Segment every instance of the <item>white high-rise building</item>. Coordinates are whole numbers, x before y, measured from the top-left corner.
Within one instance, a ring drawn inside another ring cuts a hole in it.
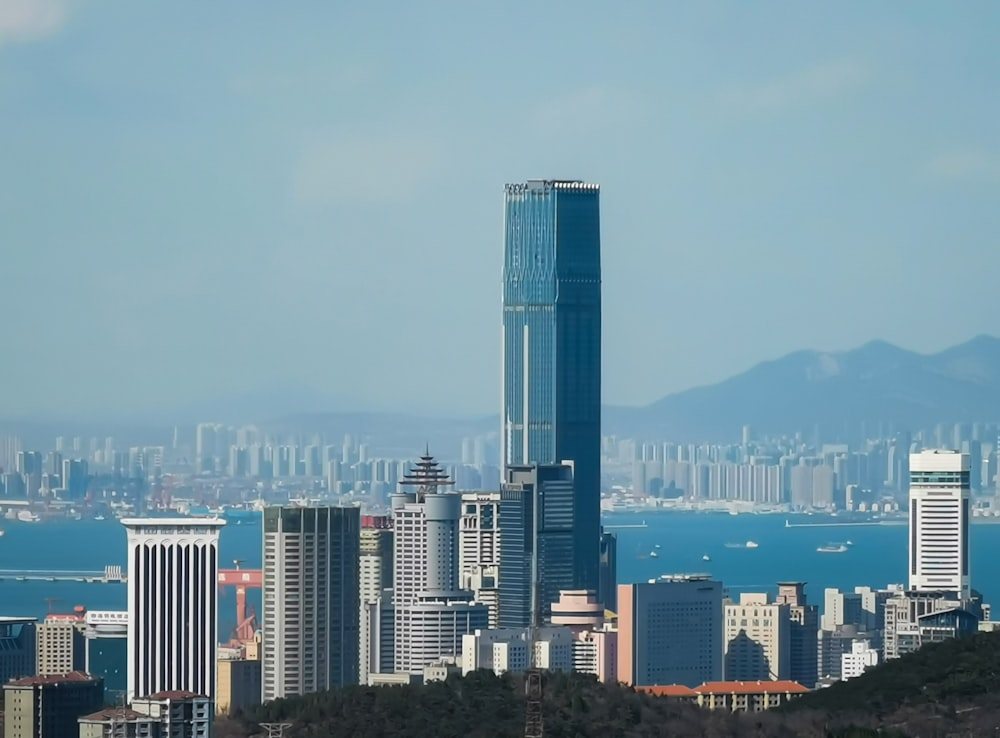
[[[184,691],[214,699],[215,688],[218,610],[217,594],[219,532],[225,521],[205,518],[130,518],[120,521],[126,527],[129,553],[127,593],[128,635],[127,701],[167,691]]]
[[[956,451],[940,450],[926,450],[910,455],[910,484],[909,589],[924,592],[955,592],[962,601],[969,597],[970,455]]]
[[[789,606],[768,602],[768,595],[763,593],[741,593],[739,603],[726,603],[724,608],[725,648],[724,666],[726,679],[730,681],[783,680],[790,678],[790,629]]]
[[[459,588],[459,523],[462,499],[456,493],[439,491],[452,483],[432,457],[426,453],[400,484],[404,490],[393,495],[391,501],[394,535],[393,575],[394,621],[394,672],[421,676],[426,665],[443,657],[459,656],[462,648],[462,636],[488,626],[488,611],[485,605],[473,601],[473,592]]]
[[[489,609],[489,628],[496,628],[498,621],[500,534],[500,492],[468,492],[461,495],[462,501],[459,535],[459,553],[460,587],[473,591],[476,601],[486,604]]]
[[[359,620],[359,683],[367,685],[369,673],[381,671],[378,655],[373,659],[373,646],[373,638],[379,639],[381,605],[389,603],[380,602],[386,589],[392,588],[393,542],[392,519],[387,516],[363,516],[360,535],[359,582],[360,601]]]

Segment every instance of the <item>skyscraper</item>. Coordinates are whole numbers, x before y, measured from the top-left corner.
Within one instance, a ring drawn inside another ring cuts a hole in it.
[[[969,597],[970,456],[957,451],[941,450],[926,450],[910,455],[909,589],[927,592],[954,592],[962,601]]]
[[[462,636],[488,627],[488,609],[484,604],[473,602],[473,592],[459,588],[459,537],[460,495],[441,490],[453,483],[429,454],[425,454],[400,483],[402,489],[391,497],[394,534],[394,671],[422,676],[424,666],[444,656],[459,656],[462,651]]]
[[[120,521],[126,527],[129,552],[127,605],[128,615],[127,701],[165,691],[187,691],[213,698],[215,689],[218,608],[217,595],[219,531],[226,522],[216,519],[180,518],[131,518]]]
[[[575,506],[573,559],[577,588],[598,589],[600,470],[601,374],[601,291],[599,185],[572,180],[531,180],[523,184],[507,184],[505,198],[505,255],[503,272],[501,462],[505,465],[574,463],[577,502]]]
[[[360,574],[359,591],[360,595],[359,622],[359,682],[363,684],[367,683],[369,673],[380,671],[377,664],[373,664],[371,658],[371,637],[372,623],[369,618],[369,608],[375,607],[385,590],[392,588],[393,572],[393,533],[391,516],[363,516],[361,525],[359,570]]]
[[[355,507],[273,507],[264,509],[264,533],[262,668],[263,700],[269,700],[294,695],[301,695],[357,683],[359,663],[359,585],[360,509]]]

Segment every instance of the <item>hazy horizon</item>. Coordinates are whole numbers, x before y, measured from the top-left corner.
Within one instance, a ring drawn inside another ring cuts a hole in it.
[[[877,339],[926,355],[995,330],[993,294],[1000,253],[991,247],[1000,226],[1000,59],[995,52],[1000,7],[994,3],[806,6],[788,3],[600,4],[497,5],[248,7],[228,0],[187,12],[162,2],[9,0],[0,14],[0,232],[6,277],[0,301],[8,325],[5,358],[0,364],[0,417],[44,418],[152,414],[272,391],[308,403],[327,397],[332,410],[381,410],[469,417],[499,412],[503,184],[535,177],[576,177],[602,184],[604,403],[643,406],[673,392],[716,382],[797,350],[844,351]]]

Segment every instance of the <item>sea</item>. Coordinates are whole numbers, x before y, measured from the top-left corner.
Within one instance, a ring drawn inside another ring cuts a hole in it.
[[[848,591],[861,584],[877,588],[907,580],[907,525],[901,520],[893,524],[848,525],[828,516],[642,511],[607,514],[602,522],[617,535],[617,571],[619,583],[642,582],[672,574],[708,574],[722,582],[732,596],[745,591],[774,592],[778,581],[805,581],[808,600],[822,606],[824,588],[833,587]],[[102,520],[26,522],[1,520],[5,534],[0,539],[0,616],[44,617],[47,612],[71,612],[76,605],[92,610],[125,610],[127,589],[123,584],[80,581],[19,581],[15,576],[31,571],[43,577],[60,572],[99,572],[109,565],[127,565],[126,531],[116,519]],[[970,533],[970,572],[972,584],[988,602],[1000,595],[1000,524],[973,523]],[[226,524],[220,536],[220,566],[230,568],[238,559],[242,568],[260,568],[262,528],[257,521]],[[230,587],[220,591],[220,634],[235,626],[235,594]],[[847,549],[840,553],[821,553],[816,549],[841,544]],[[260,612],[260,593],[250,591],[247,599]]]

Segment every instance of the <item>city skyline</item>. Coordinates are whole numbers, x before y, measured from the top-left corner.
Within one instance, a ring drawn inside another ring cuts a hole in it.
[[[500,183],[526,173],[564,173],[604,184],[605,278],[605,401],[638,405],[806,346],[836,351],[878,337],[924,353],[992,329],[990,296],[998,257],[985,245],[997,228],[997,70],[992,54],[998,9],[991,5],[880,7],[851,2],[824,17],[820,34],[810,9],[776,5],[597,7],[585,14],[535,8],[528,36],[514,13],[455,6],[402,11],[390,29],[377,9],[253,10],[216,6],[195,23],[164,5],[75,4],[46,0],[0,17],[1,104],[6,141],[0,240],[9,245],[11,279],[0,306],[18,319],[17,357],[0,368],[0,402],[12,414],[79,414],[182,407],[225,391],[237,396],[278,386],[309,387],[349,408],[485,412],[493,410],[499,349],[494,335]],[[449,370],[379,361],[389,344],[400,355],[418,355],[430,325],[438,336],[461,337]],[[938,284],[935,253],[978,264],[961,282]],[[436,275],[440,298],[405,301],[419,273]],[[524,59],[507,54],[512,35],[535,47]],[[310,361],[289,361],[283,346],[303,347]],[[174,50],[182,45],[198,52],[179,60]],[[911,286],[935,282],[915,300]],[[505,101],[519,100],[520,114],[512,117]],[[446,205],[438,193],[455,180]]]

